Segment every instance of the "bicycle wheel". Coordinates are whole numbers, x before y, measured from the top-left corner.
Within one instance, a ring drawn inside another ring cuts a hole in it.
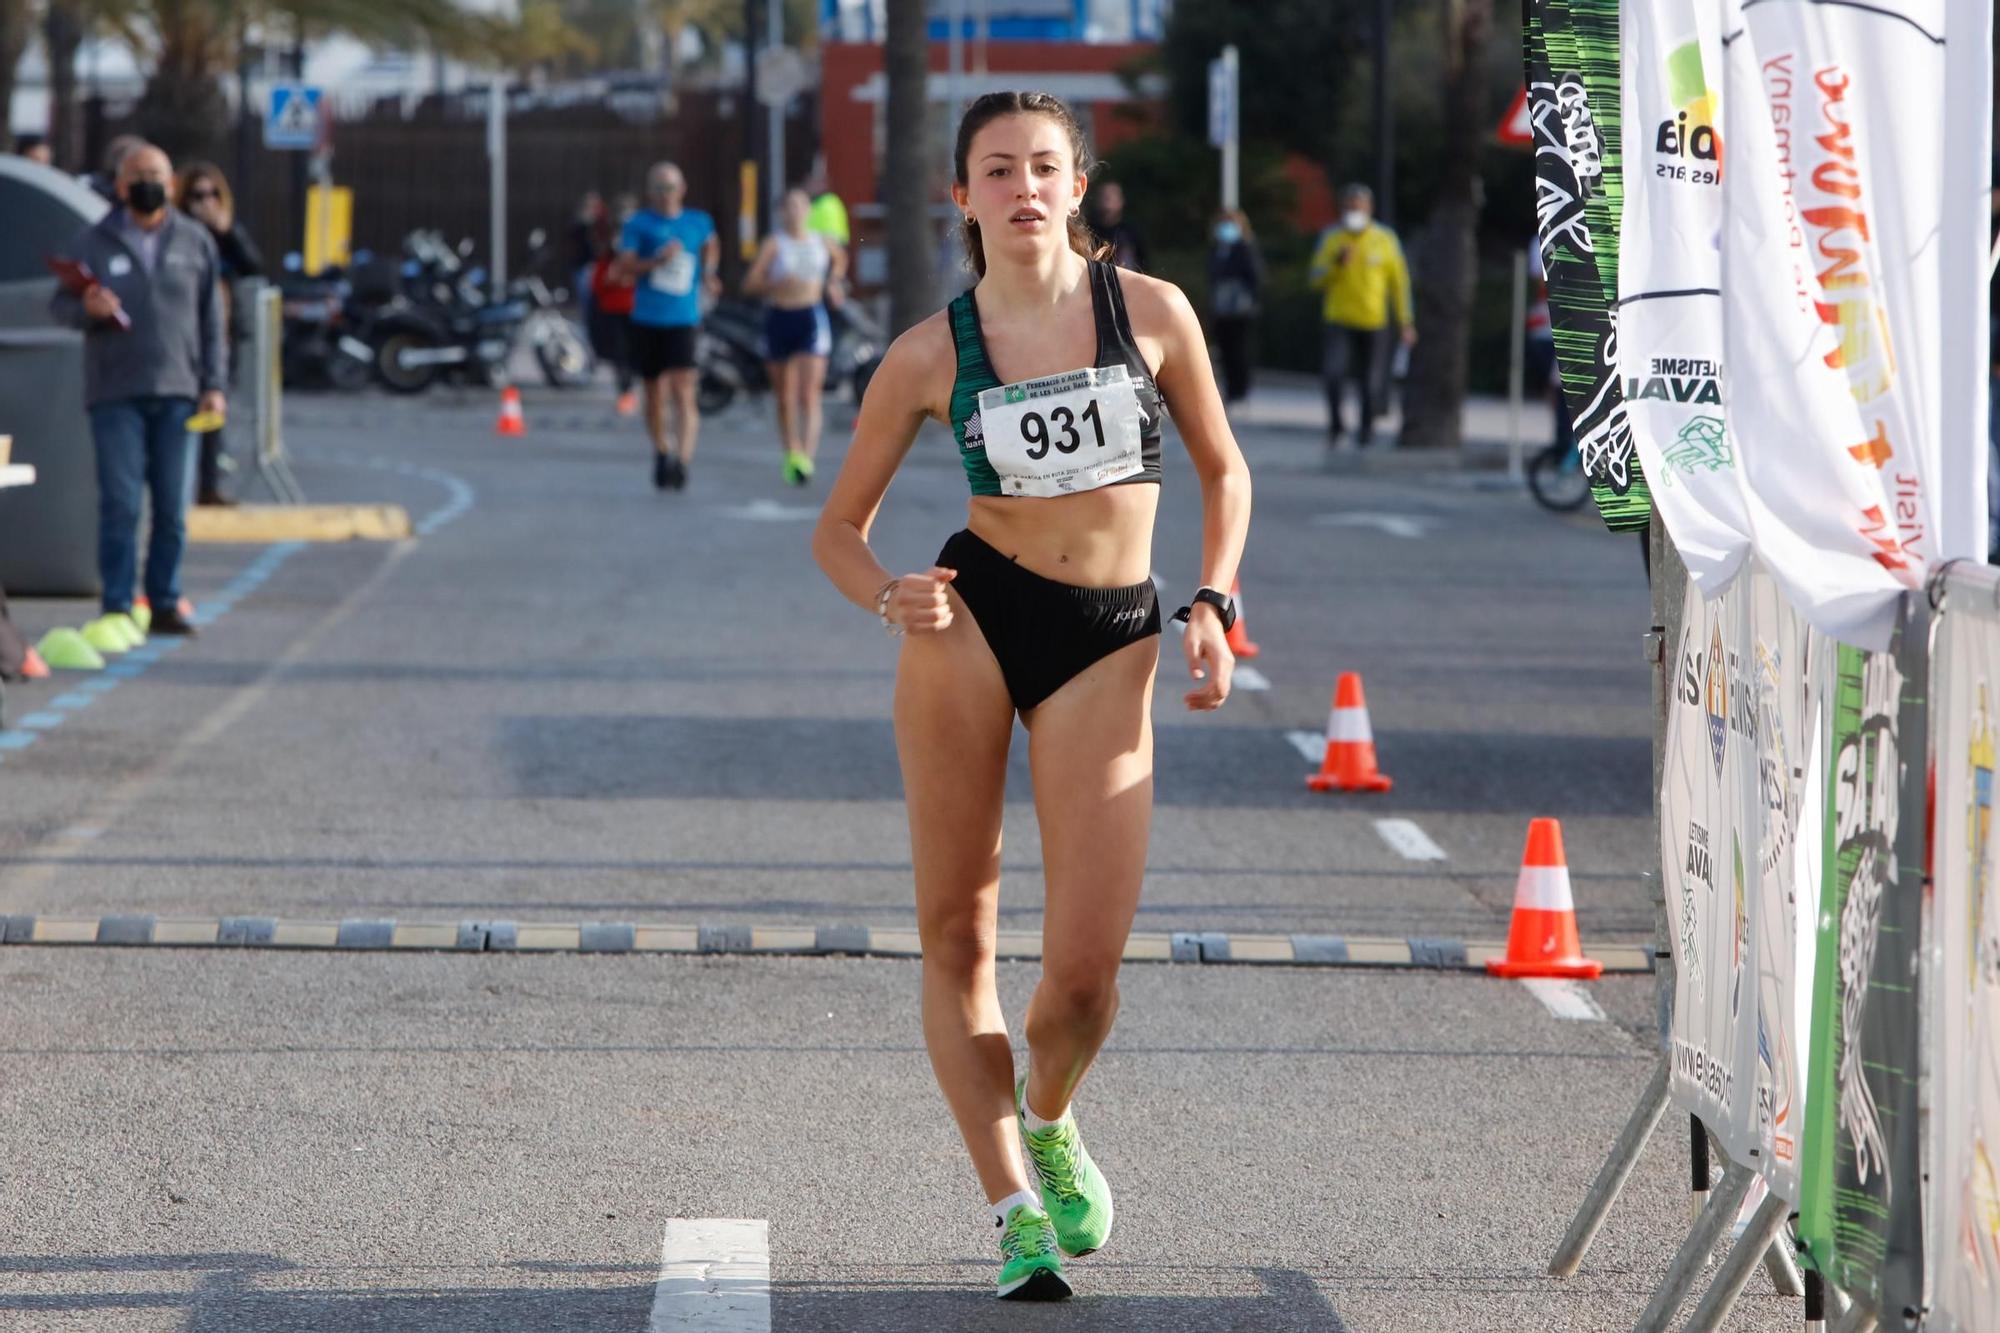
[[[1532,460],[1527,475],[1529,489],[1538,503],[1555,512],[1569,512],[1578,509],[1590,499],[1590,485],[1576,450],[1552,443]]]

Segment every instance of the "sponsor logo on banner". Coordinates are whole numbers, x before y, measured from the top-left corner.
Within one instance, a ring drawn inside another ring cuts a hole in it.
[[[1773,126],[1788,239],[1794,262],[1792,280],[1795,303],[1830,328],[1836,344],[1822,357],[1829,368],[1842,372],[1860,413],[1862,437],[1843,442],[1851,462],[1881,474],[1891,494],[1891,514],[1879,506],[1861,506],[1855,529],[1869,541],[1875,561],[1888,571],[1923,570],[1930,556],[1924,519],[1930,510],[1919,471],[1896,464],[1904,418],[1902,405],[1891,396],[1897,385],[1897,364],[1878,281],[1870,220],[1869,174],[1858,156],[1853,75],[1836,61],[1811,70],[1802,53],[1787,50],[1768,57],[1760,68]]]
[[[1708,730],[1713,761],[1719,778],[1724,770],[1729,722],[1729,687],[1719,619],[1713,629],[1708,658],[1705,693]]]
[[[1720,385],[1721,365],[1713,359],[1655,357],[1652,361],[1650,374],[1644,377],[1632,376],[1626,381],[1625,396],[1628,401],[1656,400],[1681,404],[1721,405]]]
[[[1675,111],[1659,122],[1654,141],[1654,175],[1657,179],[1713,186],[1720,181],[1722,144],[1715,122],[1715,102],[1706,81],[1699,43],[1690,39],[1667,54],[1665,62],[1665,83]]]
[[[1672,471],[1691,476],[1698,472],[1714,472],[1734,467],[1735,459],[1729,444],[1723,418],[1716,416],[1696,416],[1688,420],[1677,434],[1673,444],[1664,454],[1664,460]]]
[[[1731,936],[1731,986],[1729,1014],[1733,1023],[1741,1012],[1744,978],[1747,970],[1748,920],[1741,837],[1732,834],[1733,884],[1734,888]]]
[[[1971,804],[1967,824],[1968,863],[1971,869],[1971,891],[1968,896],[1967,944],[1967,976],[1976,982],[1997,965],[1992,944],[1987,939],[1984,918],[1989,880],[1987,852],[1992,823],[1995,744],[1984,682],[1977,691],[1978,706],[1967,758]],[[2000,982],[2000,973],[1993,973],[1992,979]]]
[[[1861,1035],[1871,988],[1885,898],[1893,887],[1896,864],[1895,844],[1899,820],[1898,785],[1901,775],[1896,736],[1899,680],[1893,671],[1877,668],[1872,656],[1862,673],[1861,722],[1836,753],[1832,776],[1835,792],[1836,846],[1844,858],[1851,858],[1852,872],[1838,924],[1837,957],[1843,1035],[1835,1074],[1836,1118],[1842,1138],[1851,1145],[1853,1174],[1864,1187],[1880,1176],[1879,1198],[1886,1209],[1895,1183],[1887,1178],[1888,1146],[1880,1112],[1862,1058]]]

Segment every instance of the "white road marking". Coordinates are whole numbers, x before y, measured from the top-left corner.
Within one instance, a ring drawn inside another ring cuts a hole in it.
[[[805,521],[816,519],[820,511],[814,506],[792,506],[768,499],[761,498],[752,501],[747,505],[725,509],[723,513],[730,517],[752,521],[772,522]]]
[[[660,1270],[647,1333],[671,1333],[689,1329],[697,1333],[767,1333],[770,1328],[770,1272],[767,1221],[762,1219],[671,1219],[665,1227]]]
[[[1433,520],[1411,515],[1365,512],[1349,512],[1315,516],[1311,521],[1315,527],[1373,527],[1390,536],[1407,539],[1421,539],[1432,525]]]
[[[1309,763],[1320,764],[1325,756],[1325,738],[1320,732],[1294,730],[1286,733],[1286,739]]]
[[[1607,1016],[1584,986],[1575,980],[1545,978],[1525,978],[1520,981],[1556,1018],[1571,1021],[1606,1021]]]
[[[1447,859],[1445,852],[1413,820],[1396,818],[1374,820],[1374,825],[1378,833],[1388,845],[1406,859],[1421,861],[1442,861]]]
[[[1271,689],[1271,681],[1251,665],[1237,665],[1232,676],[1232,687],[1250,692],[1267,691]]]

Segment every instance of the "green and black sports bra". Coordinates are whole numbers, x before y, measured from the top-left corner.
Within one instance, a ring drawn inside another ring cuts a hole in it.
[[[1097,339],[1096,367],[1125,366],[1135,385],[1141,413],[1141,471],[1110,485],[1160,484],[1162,398],[1133,336],[1116,269],[1105,262],[1090,260],[1089,273]],[[1002,496],[1001,482],[986,454],[979,417],[980,393],[1002,385],[989,360],[973,291],[968,289],[950,302],[948,315],[956,349],[956,373],[951,399],[951,426],[973,496]]]

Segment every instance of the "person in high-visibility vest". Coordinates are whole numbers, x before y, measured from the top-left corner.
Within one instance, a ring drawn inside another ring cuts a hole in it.
[[[804,187],[810,201],[806,222],[807,231],[825,238],[844,250],[850,243],[850,228],[847,210],[842,199],[829,185],[824,157],[816,159]]]
[[[1391,345],[1391,317],[1406,347],[1416,341],[1408,267],[1395,232],[1373,220],[1373,195],[1367,186],[1352,183],[1341,191],[1341,223],[1322,234],[1309,269],[1309,284],[1323,295],[1323,371],[1329,408],[1329,444],[1337,445],[1343,436],[1344,384],[1351,378],[1359,380],[1361,414],[1355,436],[1358,446],[1366,448],[1372,441],[1373,426],[1383,407]]]

